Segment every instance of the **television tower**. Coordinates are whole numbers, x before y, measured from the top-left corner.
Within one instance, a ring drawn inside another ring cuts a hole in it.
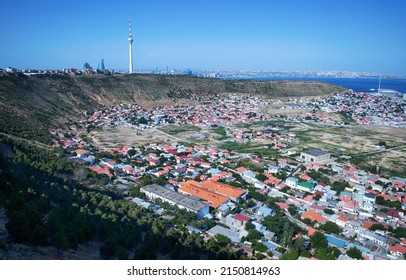
[[[132,74],[133,72],[133,65],[132,48],[132,43],[133,41],[131,29],[131,18],[129,18],[129,35],[128,39],[129,45],[129,73]]]

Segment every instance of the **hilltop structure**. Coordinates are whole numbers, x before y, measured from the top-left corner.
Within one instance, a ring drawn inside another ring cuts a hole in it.
[[[129,19],[129,35],[128,39],[129,45],[129,73],[132,74],[133,72],[133,65],[132,48],[132,43],[133,41],[131,27],[131,19]]]

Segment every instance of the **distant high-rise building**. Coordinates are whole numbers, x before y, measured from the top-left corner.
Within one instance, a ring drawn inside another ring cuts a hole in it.
[[[98,70],[103,71],[105,71],[104,60],[105,59],[101,59],[98,66]]]
[[[133,72],[133,65],[132,48],[132,43],[133,41],[131,29],[131,17],[129,20],[129,35],[128,39],[129,45],[129,73],[132,74]]]
[[[86,62],[86,63],[83,64],[83,73],[86,74],[91,74],[93,73],[93,69],[90,65],[90,64]]]
[[[83,70],[91,69],[92,68],[89,64],[89,62],[88,64],[87,62],[83,64]]]

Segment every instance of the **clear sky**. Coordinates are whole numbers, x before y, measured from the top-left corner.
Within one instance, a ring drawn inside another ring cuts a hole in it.
[[[343,0],[339,1],[321,0],[294,1],[268,0],[206,0],[202,1],[182,0],[165,1],[161,0],[136,1],[74,0],[64,1],[48,0],[26,1],[2,1],[0,3],[0,69],[11,65],[18,68],[47,69],[80,68],[86,62],[96,68],[100,59],[104,58],[106,68],[120,70],[128,69],[128,19],[130,15],[133,21],[133,37],[134,69],[139,70],[161,68],[204,70],[268,70],[299,71],[336,70],[406,75],[406,0]]]

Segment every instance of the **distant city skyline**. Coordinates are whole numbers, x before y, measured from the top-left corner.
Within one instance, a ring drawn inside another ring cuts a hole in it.
[[[7,1],[1,4],[0,14],[3,25],[0,31],[2,42],[0,46],[0,69],[10,66],[22,69],[45,69],[82,68],[85,61],[95,68],[103,57],[106,69],[128,70],[128,17],[132,19],[134,71],[160,68],[204,70],[262,70],[285,71],[346,71],[406,75],[406,53],[404,49],[406,42],[406,19],[404,15],[406,3],[394,0],[384,1],[373,0],[347,1],[264,1],[218,1],[208,0],[203,2],[177,1],[106,1],[72,1],[64,2],[46,0],[42,1]]]

